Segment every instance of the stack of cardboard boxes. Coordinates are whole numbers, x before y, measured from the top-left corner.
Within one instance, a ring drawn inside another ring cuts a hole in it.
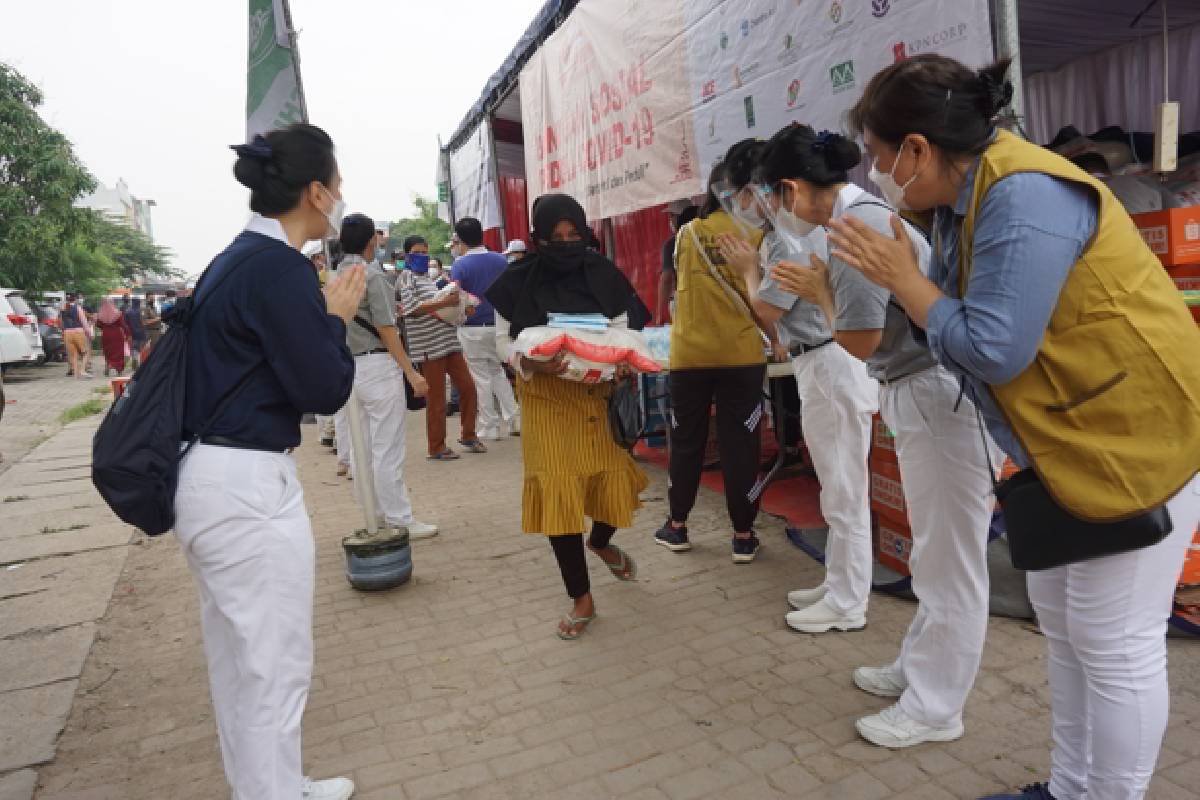
[[[1200,290],[1200,205],[1132,215],[1131,216],[1149,247],[1160,259],[1180,290],[1185,293]],[[1200,324],[1200,305],[1190,305],[1192,315]]]
[[[878,561],[882,564],[904,576],[910,575],[909,564],[913,541],[897,458],[894,436],[883,421],[880,415],[876,414],[873,423],[873,438],[869,464],[870,470],[870,501]]]

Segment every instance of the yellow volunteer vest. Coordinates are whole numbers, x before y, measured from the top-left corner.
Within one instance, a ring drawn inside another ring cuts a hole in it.
[[[708,258],[733,289],[749,304],[747,288],[743,277],[730,268],[721,255],[717,238],[726,233],[744,236],[743,232],[724,211],[717,211],[704,218],[694,220],[676,234],[676,303],[670,339],[670,369],[679,369],[747,366],[765,363],[764,344],[756,323],[731,297],[712,274],[704,257]],[[762,233],[755,231],[749,242],[757,249],[761,245]],[[699,253],[689,229],[694,230],[704,254]]]
[[[988,191],[997,181],[1019,172],[1038,172],[1091,187],[1099,200],[1098,230],[1067,278],[1034,362],[1010,383],[989,387],[1054,500],[1078,517],[1095,522],[1118,521],[1160,505],[1182,489],[1200,467],[1200,334],[1171,278],[1145,244],[1129,216],[1106,186],[1054,153],[1002,131],[982,156],[961,237],[960,295],[969,279],[975,218]]]

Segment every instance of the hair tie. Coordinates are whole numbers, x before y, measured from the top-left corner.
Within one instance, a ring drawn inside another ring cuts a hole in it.
[[[810,148],[815,152],[820,153],[824,153],[834,138],[835,134],[828,130],[823,130],[816,136]]]
[[[270,160],[273,155],[273,149],[262,134],[256,134],[249,144],[238,144],[229,146],[241,157],[245,157],[265,162]]]

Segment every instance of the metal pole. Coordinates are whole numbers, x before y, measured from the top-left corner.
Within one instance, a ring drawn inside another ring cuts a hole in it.
[[[378,531],[378,520],[376,514],[377,503],[372,470],[372,457],[367,447],[366,437],[364,433],[361,411],[356,391],[352,390],[346,405],[347,418],[351,434],[352,456],[354,463],[354,481],[364,515],[367,535],[374,538]]]
[[[1169,81],[1170,68],[1169,53],[1168,0],[1162,0],[1161,4],[1162,20],[1163,46],[1163,78],[1164,82],[1163,93],[1163,103],[1170,102]]]
[[[1009,74],[1014,90],[1011,106],[1012,112],[1019,126],[1023,127],[1025,116],[1024,85],[1024,75],[1021,60],[1017,0],[996,0],[995,7],[996,19],[997,57],[1002,58],[1012,58]]]

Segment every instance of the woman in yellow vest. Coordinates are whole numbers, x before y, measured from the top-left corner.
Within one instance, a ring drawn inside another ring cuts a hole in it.
[[[718,163],[710,177],[708,195],[698,217],[677,232],[675,259],[677,280],[676,303],[671,334],[669,388],[671,399],[671,422],[668,496],[671,515],[654,536],[657,543],[676,553],[692,549],[686,523],[699,489],[711,410],[715,403],[717,433],[728,513],[733,527],[732,557],[734,564],[752,563],[761,545],[753,529],[759,505],[755,484],[758,475],[766,357],[758,320],[751,313],[744,277],[727,263],[719,248],[723,235],[748,236],[753,247],[761,245],[762,232],[748,232],[721,208],[715,189],[725,178],[725,167]]]
[[[1054,744],[1049,782],[995,798],[1122,800],[1146,795],[1170,711],[1164,635],[1177,576],[1200,515],[1200,372],[1195,368],[1200,336],[1173,284],[1109,189],[1069,162],[994,126],[994,119],[1011,98],[1006,62],[975,72],[948,58],[929,54],[897,63],[874,77],[850,117],[874,160],[873,178],[896,208],[934,212],[931,274],[922,275],[898,219],[889,238],[851,220],[832,226],[832,251],[895,295],[943,365],[962,376],[996,441],[1044,488],[1047,516],[1059,520],[1030,540],[1047,552],[1069,545],[1078,555],[1027,575],[1029,594],[1048,644]],[[1106,532],[1162,512],[1170,516],[1154,544],[1101,553],[1080,531]],[[1010,541],[1016,557],[1013,516],[1005,499]]]

